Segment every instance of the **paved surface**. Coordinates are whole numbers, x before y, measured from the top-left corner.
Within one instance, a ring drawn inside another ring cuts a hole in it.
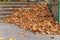
[[[5,40],[7,40],[8,38],[16,38],[17,40],[60,40],[60,35],[37,35],[32,33],[33,33],[28,31],[25,33],[25,35],[19,34],[19,32],[23,31],[23,29],[16,26],[12,24],[7,24],[7,23],[0,23],[0,37],[4,37],[5,38]],[[26,37],[26,36],[29,36],[29,37]],[[51,38],[51,37],[54,37],[54,38]],[[25,35],[26,35],[26,36]]]

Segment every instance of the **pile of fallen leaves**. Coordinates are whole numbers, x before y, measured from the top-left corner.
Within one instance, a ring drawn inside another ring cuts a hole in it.
[[[30,8],[20,8],[15,12],[8,16],[4,18],[4,22],[5,22],[9,23],[14,24],[20,27],[31,31],[37,34],[60,34],[60,26],[59,28],[58,23],[55,19],[54,21],[53,15],[50,11],[47,5],[47,4],[42,3],[40,4],[34,5],[30,4],[30,6],[29,4]]]

